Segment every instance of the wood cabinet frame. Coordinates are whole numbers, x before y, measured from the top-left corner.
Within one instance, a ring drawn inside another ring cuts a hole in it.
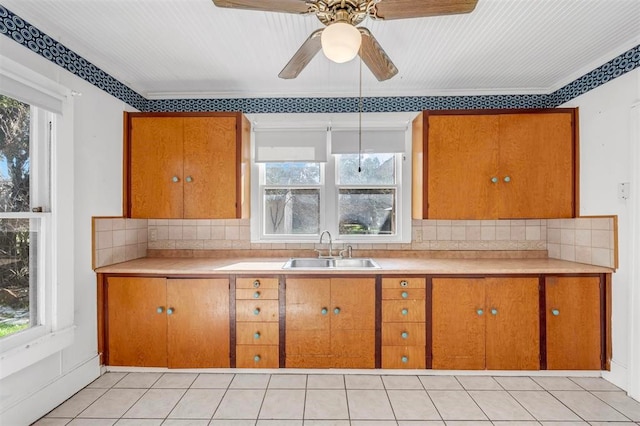
[[[555,274],[551,273],[535,274],[488,274],[482,275],[436,274],[391,274],[329,275],[333,277],[348,278],[375,277],[375,368],[381,368],[382,364],[382,278],[406,278],[415,277],[426,278],[425,312],[426,316],[425,338],[426,344],[425,356],[426,369],[432,369],[433,355],[432,351],[433,333],[431,320],[433,313],[433,300],[432,295],[434,278],[483,278],[488,276],[505,278],[514,277],[533,277],[538,279],[539,290],[540,352],[540,370],[547,370],[547,340],[546,325],[547,321],[545,283],[545,277],[596,277],[599,281],[599,302],[600,346],[600,370],[609,370],[612,355],[611,336],[611,273],[569,274]],[[160,277],[169,279],[176,278],[180,279],[223,277],[229,280],[229,286],[230,368],[236,368],[236,310],[235,306],[236,278],[257,276],[253,274],[208,275],[204,274],[190,275],[170,274],[107,274],[97,273],[97,323],[98,351],[102,365],[109,365],[108,328],[109,327],[107,281],[108,277]],[[278,278],[279,312],[279,367],[284,369],[286,357],[286,274],[259,274],[261,278]],[[326,274],[294,275],[301,278],[328,278]]]
[[[236,201],[236,218],[248,218],[250,214],[250,142],[250,136],[251,126],[249,120],[240,112],[196,112],[178,113],[172,112],[134,113],[124,111],[123,116],[123,202],[123,217],[131,217],[131,150],[132,146],[130,135],[132,117],[163,117],[167,118],[174,117],[231,117],[236,119]]]

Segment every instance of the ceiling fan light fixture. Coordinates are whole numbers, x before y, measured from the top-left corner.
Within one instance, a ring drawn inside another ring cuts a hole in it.
[[[321,39],[322,51],[327,58],[336,63],[343,63],[352,60],[358,53],[362,40],[361,32],[355,26],[345,22],[336,22],[326,27],[322,32]]]

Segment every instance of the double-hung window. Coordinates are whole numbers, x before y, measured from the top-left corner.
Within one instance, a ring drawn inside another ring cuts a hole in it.
[[[254,141],[258,184],[254,186],[252,225],[252,241],[257,242],[317,242],[321,231],[329,230],[335,241],[368,243],[405,242],[410,241],[410,208],[402,204],[409,201],[407,180],[408,166],[404,153],[407,147],[408,136],[405,128],[391,130],[385,129],[364,130],[342,129],[256,130]]]

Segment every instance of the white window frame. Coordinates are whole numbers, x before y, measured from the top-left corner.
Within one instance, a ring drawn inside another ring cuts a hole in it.
[[[58,262],[72,262],[73,253],[60,253],[58,236],[59,231],[72,232],[69,225],[72,221],[73,208],[58,198],[58,188],[70,185],[72,195],[72,168],[59,172],[58,159],[63,158],[72,165],[72,133],[73,112],[70,90],[22,65],[3,57],[0,63],[0,79],[4,79],[0,91],[7,96],[40,108],[32,109],[30,159],[31,205],[44,207],[42,212],[0,213],[0,218],[19,218],[40,219],[37,285],[37,324],[19,332],[0,339],[0,380],[19,371],[71,345],[74,337],[73,314],[73,273],[68,267],[58,268]],[[63,139],[65,148],[60,151],[57,147]],[[59,213],[58,204],[65,210]]]
[[[252,134],[252,176],[256,177],[251,181],[251,241],[256,244],[305,243],[318,243],[319,236],[322,231],[327,230],[331,233],[334,243],[346,244],[350,243],[373,244],[378,243],[382,244],[391,243],[405,244],[411,242],[411,163],[410,159],[411,147],[411,126],[407,125],[405,133],[404,152],[396,154],[396,182],[397,188],[396,235],[339,235],[338,220],[338,186],[355,186],[353,185],[336,185],[337,177],[336,155],[328,154],[327,163],[321,163],[321,175],[324,183],[321,187],[320,194],[320,220],[319,235],[265,235],[263,227],[264,214],[263,209],[264,189],[269,186],[264,185],[264,167],[255,162],[254,154],[255,134],[255,128]],[[359,187],[374,188],[379,185],[354,185]],[[330,138],[328,138],[327,152],[331,153]],[[368,129],[382,128],[382,124],[374,125]],[[381,187],[388,187],[393,185],[381,185]],[[317,122],[310,125],[318,126]]]

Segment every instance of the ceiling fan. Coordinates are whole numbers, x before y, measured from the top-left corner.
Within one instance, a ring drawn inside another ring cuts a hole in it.
[[[469,13],[474,10],[478,0],[213,0],[214,4],[219,7],[301,14],[314,14],[326,27],[314,31],[306,40],[279,74],[280,79],[295,79],[321,49],[329,59],[339,63],[351,60],[358,54],[379,81],[384,81],[396,75],[398,70],[372,34],[366,27],[355,27],[368,16],[373,19],[386,20]]]

